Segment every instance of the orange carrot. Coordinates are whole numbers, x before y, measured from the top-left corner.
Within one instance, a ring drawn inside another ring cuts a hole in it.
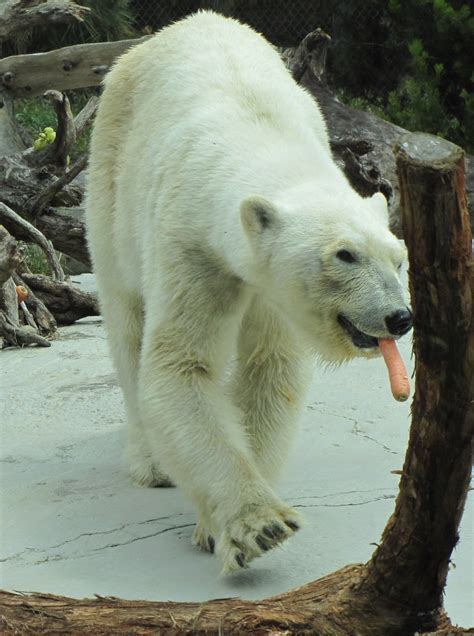
[[[410,386],[406,368],[398,350],[395,340],[391,339],[379,339],[379,346],[388,370],[391,389],[393,397],[398,401],[406,401],[410,394]]]

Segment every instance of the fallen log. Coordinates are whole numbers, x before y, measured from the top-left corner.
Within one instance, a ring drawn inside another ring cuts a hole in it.
[[[329,89],[322,69],[327,54],[328,38],[320,34],[316,38],[317,45],[307,49],[304,39],[300,46],[285,52],[284,57],[290,69],[294,69],[297,81],[315,97],[326,119],[331,144],[335,156],[339,161],[352,185],[363,196],[369,196],[378,191],[383,192],[389,202],[390,220],[391,229],[399,237],[403,237],[401,218],[400,197],[393,147],[408,131],[367,112],[352,108],[339,101]],[[465,176],[471,227],[474,233],[474,156],[465,155]],[[315,50],[318,54],[315,60]]]
[[[90,8],[82,6],[67,0],[10,0],[0,5],[0,43],[26,30],[49,23],[72,23],[83,20]]]
[[[54,316],[59,325],[68,325],[73,323],[81,318],[88,316],[96,316],[100,314],[98,302],[96,294],[82,291],[69,283],[65,282],[55,281],[44,275],[22,272],[21,278],[33,291],[36,297],[43,302]]]
[[[397,148],[397,163],[400,176],[405,229],[410,263],[410,287],[414,317],[414,342],[416,381],[410,437],[394,513],[387,523],[381,542],[368,564],[352,565],[295,590],[264,600],[219,599],[202,603],[179,603],[123,600],[109,597],[80,600],[46,594],[0,593],[0,625],[4,634],[108,634],[112,633],[185,635],[224,634],[237,635],[317,634],[321,636],[393,636],[474,634],[474,629],[454,628],[442,608],[442,598],[451,552],[455,544],[469,482],[474,421],[474,267],[471,250],[471,236],[464,189],[463,154],[459,148],[432,136],[407,136]]]
[[[145,36],[141,38],[108,42],[74,45],[43,53],[28,54],[12,56],[0,60],[0,74],[2,89],[13,98],[37,96],[52,88],[61,91],[96,86],[100,84],[116,57],[122,54],[129,48],[145,40],[151,36]]]

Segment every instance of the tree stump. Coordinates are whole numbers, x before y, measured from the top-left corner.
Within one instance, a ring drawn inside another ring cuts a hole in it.
[[[464,184],[464,153],[459,147],[431,135],[416,133],[402,137],[395,150],[400,187],[404,234],[409,256],[409,280],[414,320],[414,349],[416,364],[416,386],[412,409],[412,427],[395,510],[385,529],[382,542],[370,562],[366,583],[394,601],[412,607],[413,615],[429,617],[440,607],[451,553],[458,540],[458,529],[468,490],[471,468],[474,427],[474,264],[472,258],[472,240]]]

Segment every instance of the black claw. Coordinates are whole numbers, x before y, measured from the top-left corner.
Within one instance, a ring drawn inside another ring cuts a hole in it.
[[[271,539],[273,539],[277,538],[277,536],[270,526],[265,526],[262,530],[263,534],[267,537]]]
[[[240,568],[244,568],[245,566],[244,554],[242,553],[240,553],[235,556],[235,559]]]
[[[296,531],[300,529],[300,525],[295,522],[290,520],[285,520],[285,524],[294,531]]]
[[[208,545],[210,553],[214,553],[215,545],[215,541],[213,537],[212,536],[208,536]]]
[[[266,543],[265,539],[260,535],[258,535],[255,537],[255,541],[260,548],[264,551],[266,551],[268,550],[270,546]]]
[[[275,534],[275,538],[278,538],[285,534],[285,532],[283,528],[279,525],[275,523],[270,526]]]

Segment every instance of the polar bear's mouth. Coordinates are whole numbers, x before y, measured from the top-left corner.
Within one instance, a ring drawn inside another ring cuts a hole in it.
[[[342,328],[349,334],[354,345],[360,348],[373,348],[378,346],[378,339],[363,332],[358,329],[351,321],[341,314],[339,314],[337,319]]]

